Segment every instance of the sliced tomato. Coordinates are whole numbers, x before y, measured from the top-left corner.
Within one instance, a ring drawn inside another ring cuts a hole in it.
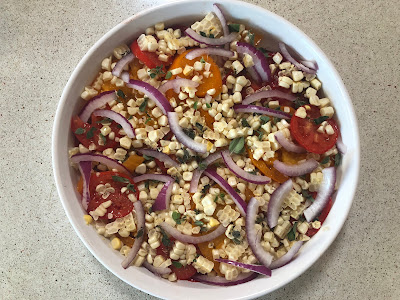
[[[326,132],[321,133],[316,130],[321,126],[313,121],[321,116],[320,111],[318,107],[311,105],[308,106],[312,108],[307,111],[307,118],[301,118],[294,115],[293,116],[290,123],[290,128],[291,134],[295,141],[303,147],[308,151],[313,153],[322,154],[332,148],[335,144],[338,138],[339,131],[336,123],[333,119],[328,119],[327,123],[331,125],[335,133],[329,136]]]
[[[330,198],[328,202],[322,211],[318,218],[318,219],[321,223],[321,225],[323,224],[327,217],[333,205],[332,199]],[[310,227],[307,232],[306,235],[310,237],[311,237],[316,234],[319,230],[320,229],[315,229],[311,227]],[[312,193],[312,194],[315,200],[316,193]]]
[[[191,265],[182,266],[178,268],[179,267],[176,267],[172,264],[170,267],[172,271],[172,272],[176,274],[177,279],[182,280],[187,280],[197,273],[197,270]]]
[[[168,58],[170,59],[166,62],[163,62],[158,59],[158,55],[154,52],[152,52],[142,51],[139,46],[136,40],[131,44],[131,50],[134,55],[142,62],[148,67],[152,69],[162,65],[164,66],[169,65],[172,63],[172,58]]]
[[[119,172],[109,171],[104,172],[98,172],[92,173],[90,180],[89,190],[90,194],[90,200],[87,211],[89,212],[94,210],[102,203],[111,200],[112,203],[110,207],[108,207],[107,212],[103,218],[103,219],[107,219],[110,212],[113,216],[112,219],[120,218],[125,216],[129,214],[133,209],[133,203],[128,197],[128,193],[121,193],[121,188],[126,187],[130,185],[129,193],[134,193],[137,199],[139,198],[139,191],[137,187],[133,181],[125,174]],[[105,200],[100,193],[96,191],[96,187],[100,184],[105,184],[109,183],[112,188],[114,188],[114,192],[109,194],[109,195]]]
[[[71,129],[75,136],[82,145],[88,148],[92,143],[96,145],[96,151],[102,151],[108,148],[115,148],[118,144],[114,139],[112,140],[107,137],[105,139],[105,143],[101,140],[100,133],[100,129],[104,126],[100,123],[96,123],[103,118],[99,117],[92,117],[92,124],[86,123],[81,120],[78,116],[73,116],[71,120]],[[120,137],[119,132],[118,124],[116,122],[112,122],[110,126],[112,131],[115,133],[115,137]]]

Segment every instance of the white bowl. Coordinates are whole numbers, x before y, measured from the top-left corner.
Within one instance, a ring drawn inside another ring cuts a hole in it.
[[[119,252],[112,249],[107,241],[95,232],[92,226],[86,226],[82,216],[85,212],[81,207],[78,195],[76,191],[77,173],[69,166],[68,149],[73,146],[73,138],[69,130],[71,116],[78,112],[84,102],[80,98],[83,87],[91,82],[99,70],[102,59],[110,55],[115,47],[123,43],[128,43],[155,23],[163,21],[168,25],[193,22],[202,18],[212,10],[213,1],[183,1],[171,3],[143,11],[117,25],[97,42],[82,59],[74,71],[63,92],[57,111],[54,124],[52,149],[54,174],[58,192],[67,215],[76,232],[86,246],[103,265],[121,279],[132,286],[160,298],[175,299],[244,299],[257,297],[271,292],[293,280],[310,267],[328,248],[339,232],[348,214],[356,188],[358,178],[360,153],[357,123],[351,101],[339,75],[330,61],[311,39],[288,21],[260,7],[242,2],[223,0],[219,1],[229,20],[240,20],[252,27],[261,29],[269,35],[272,41],[280,40],[291,46],[306,59],[315,60],[319,66],[318,77],[323,83],[323,88],[326,94],[333,102],[341,128],[342,138],[348,149],[339,172],[340,183],[335,203],[321,230],[302,248],[297,258],[289,264],[274,271],[271,278],[260,276],[256,279],[245,284],[228,287],[219,287],[184,281],[173,283],[155,276],[144,268],[131,267],[125,270],[121,266],[122,257]]]

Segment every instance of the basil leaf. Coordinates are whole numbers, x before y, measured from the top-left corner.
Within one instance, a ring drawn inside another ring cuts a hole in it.
[[[239,239],[235,238],[234,237],[233,242],[237,245],[241,244],[241,241]]]
[[[121,98],[126,99],[126,97],[124,93],[120,88],[117,92],[117,96]]]
[[[178,225],[181,224],[181,214],[178,212],[174,211],[172,214],[172,217],[173,219]]]
[[[330,161],[330,157],[328,156],[327,156],[319,163],[322,164],[326,164]]]
[[[142,228],[137,232],[137,236],[136,234],[135,238],[139,238],[143,236],[144,232],[144,229]]]
[[[118,182],[126,183],[130,183],[129,179],[119,176],[115,175],[112,176],[113,181]]]
[[[196,221],[193,223],[197,226],[201,226],[200,227],[204,226],[204,223],[201,221]]]
[[[308,190],[304,190],[304,188],[301,193],[302,193],[303,197],[312,202],[314,201],[314,199],[311,194],[310,194]]]
[[[293,225],[292,229],[289,232],[287,236],[289,241],[294,241],[296,237],[295,235],[296,233],[297,227],[297,223],[296,221]]]
[[[172,76],[172,74],[169,70],[166,74],[165,79],[167,79],[167,80],[171,78]]]
[[[240,24],[235,24],[235,23],[233,24],[229,24],[228,27],[230,32],[239,32],[240,28]]]
[[[195,137],[195,131],[194,133],[193,129],[187,128],[183,128],[183,132],[192,139],[196,138]]]
[[[211,105],[208,103],[206,103],[206,107],[209,108],[211,108]]]
[[[180,262],[176,261],[172,261],[172,265],[177,268],[181,268],[182,266],[182,264]]]
[[[243,127],[251,127],[247,120],[244,118],[242,118],[241,123]]]
[[[200,35],[204,37],[207,37],[206,33],[202,31],[200,31]]]
[[[322,116],[320,117],[319,117],[313,120],[315,124],[319,125],[325,121],[329,119],[329,117],[327,116]]]
[[[201,170],[205,170],[207,167],[208,166],[204,163],[199,163],[198,167],[200,171]]]
[[[269,122],[270,121],[270,117],[266,116],[262,116],[261,115],[260,120],[262,124],[263,125]]]
[[[131,183],[130,182],[127,186],[127,189],[133,192],[136,192],[135,186]]]
[[[107,142],[106,138],[101,132],[99,135],[104,144]]]
[[[93,138],[94,134],[94,131],[98,130],[97,129],[96,127],[92,127],[86,134],[86,138],[89,139]]]
[[[334,158],[335,166],[336,167],[340,166],[342,161],[342,155],[339,151],[335,156]]]
[[[144,98],[144,101],[140,104],[139,109],[141,112],[144,112],[146,109],[148,102],[148,98]]]
[[[229,149],[230,153],[234,153],[239,154],[243,151],[245,145],[245,141],[244,137],[240,137],[232,140],[229,145]]]
[[[82,128],[77,128],[75,132],[75,134],[79,134],[79,135],[84,133],[86,131]]]
[[[198,101],[195,101],[193,105],[193,107],[196,111],[198,105]]]

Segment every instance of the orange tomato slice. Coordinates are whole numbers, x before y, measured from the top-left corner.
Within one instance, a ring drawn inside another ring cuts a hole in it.
[[[142,156],[134,155],[130,156],[128,158],[123,164],[132,174],[138,166],[142,163],[143,163],[144,159]]]
[[[197,245],[202,255],[209,260],[214,262],[214,268],[213,268],[217,273],[219,275],[223,277],[225,276],[220,272],[219,267],[220,263],[216,261],[214,261],[212,253],[212,250],[217,249],[221,249],[224,243],[225,235],[226,234],[223,234],[209,242],[200,243]],[[213,243],[213,247],[209,249],[209,243]]]

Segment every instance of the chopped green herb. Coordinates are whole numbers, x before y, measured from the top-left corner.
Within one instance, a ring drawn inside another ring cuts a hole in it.
[[[295,108],[297,109],[302,106],[306,105],[307,103],[306,101],[299,99],[301,98],[297,98],[294,100]]]
[[[117,124],[117,128],[122,129],[122,126],[119,124]]]
[[[126,183],[130,183],[129,179],[127,179],[127,178],[115,175],[112,176],[113,181],[118,182]]]
[[[204,197],[204,196],[209,190],[211,186],[210,184],[206,184],[203,188],[201,192],[202,196]]]
[[[243,127],[251,127],[247,120],[244,118],[242,118],[241,123]]]
[[[216,195],[214,199],[214,202],[217,202],[218,198],[221,198],[222,201],[224,201],[225,194],[224,193],[220,193]]]
[[[240,24],[238,24],[232,23],[234,24],[230,24],[228,25],[230,33],[231,32],[239,32],[240,28]]]
[[[151,78],[155,78],[158,74],[162,74],[166,72],[163,71],[163,65],[159,66],[158,66],[155,68],[150,69],[150,74],[149,74]]]
[[[320,162],[323,166],[323,164],[327,164],[330,160],[330,158],[331,157],[327,156]]]
[[[86,131],[82,128],[77,128],[75,132],[75,134],[79,134],[79,135],[84,133]]]
[[[152,118],[150,117],[148,117],[145,122],[146,125],[151,119],[152,121]]]
[[[148,213],[151,214],[153,211],[153,207],[151,207],[148,209]]]
[[[259,50],[263,53],[266,58],[267,58],[271,57],[269,56],[269,52],[264,48],[261,47],[257,49]]]
[[[204,226],[204,223],[201,221],[196,221],[193,223],[197,226],[201,226],[200,227]]]
[[[148,99],[149,98],[145,97],[143,102],[140,104],[139,109],[141,112],[144,112],[146,109],[148,103]]]
[[[154,160],[154,158],[150,156],[148,156],[144,154],[143,157],[145,160],[150,161]]]
[[[198,215],[200,212],[198,209],[194,209],[195,214]]]
[[[229,149],[230,153],[241,154],[244,149],[245,144],[245,140],[244,137],[239,137],[232,140],[229,145]]]
[[[121,98],[126,99],[126,97],[124,93],[121,89],[118,89],[117,94],[117,96]]]
[[[198,166],[199,170],[205,170],[207,167],[208,166],[204,163],[199,163]]]
[[[214,34],[210,33],[208,37],[210,38],[214,38],[215,37]]]
[[[211,108],[211,105],[208,103],[206,103],[206,107],[209,108]]]
[[[202,31],[200,31],[200,35],[204,37],[207,37],[206,33]]]
[[[172,74],[169,70],[166,74],[165,79],[167,79],[167,80],[171,78],[172,76]]]
[[[193,129],[189,128],[183,128],[183,132],[192,139],[196,138],[195,137],[195,133]]]
[[[341,165],[342,159],[342,155],[339,151],[335,156],[334,159],[335,167],[337,167]]]
[[[232,232],[232,236],[235,238],[238,238],[238,240],[241,236],[240,232],[238,231],[233,230]]]
[[[261,115],[260,120],[262,124],[263,125],[269,122],[270,121],[270,117],[266,116],[262,116]]]
[[[301,193],[302,193],[303,197],[307,199],[305,200],[310,200],[312,203],[314,200],[314,199],[311,194],[310,194],[308,190],[304,190],[304,188]]]
[[[198,101],[195,101],[193,105],[193,107],[196,111],[198,105]]]
[[[127,189],[133,192],[136,192],[135,186],[131,183],[130,182],[127,186]]]
[[[204,132],[204,128],[203,125],[199,124],[201,123],[196,122],[195,124],[196,128],[197,128],[203,133]]]
[[[253,32],[252,34],[250,30],[248,34],[249,39],[249,43],[254,46],[254,41],[255,35]]]
[[[131,114],[128,118],[128,120],[131,120],[133,117]]]
[[[237,245],[241,244],[241,241],[239,239],[235,238],[234,237],[233,242]]]
[[[172,261],[172,265],[177,268],[181,268],[183,265],[178,261]]]
[[[178,223],[178,225],[182,223],[182,220],[183,222],[185,218],[182,218],[182,215],[178,212],[174,211],[172,214],[172,217],[176,223],[177,225]]]
[[[258,130],[256,130],[256,132],[258,135],[258,139],[261,141],[264,135],[264,131]]]
[[[258,173],[254,170],[252,171],[247,172],[250,174],[256,175]]]
[[[137,232],[137,236],[136,234],[135,238],[139,238],[143,236],[144,232],[144,229],[142,228]]]
[[[276,124],[280,121],[281,121],[281,118],[275,117],[273,117],[272,121],[275,125]]]
[[[171,245],[171,241],[168,236],[162,228],[163,227],[158,226],[161,232],[162,236],[162,237],[161,241],[164,246],[169,247]]]
[[[328,119],[330,118],[327,116],[322,116],[320,117],[319,117],[313,120],[315,124],[319,125]]]
[[[149,189],[150,180],[146,180],[145,183],[145,188],[148,189]]]
[[[98,130],[97,129],[96,127],[92,127],[88,132],[87,130],[86,137],[88,139],[89,139],[93,138],[94,134],[94,131]]]
[[[97,121],[96,122],[96,123],[107,124],[112,122],[113,120],[109,118],[104,118],[104,119]]]
[[[297,222],[294,222],[293,226],[289,232],[287,236],[289,241],[294,241],[296,237],[297,224]]]
[[[206,63],[206,62],[203,57],[202,59],[201,57],[200,62],[202,63]]]
[[[101,132],[99,135],[104,144],[107,142],[106,138]]]
[[[257,225],[258,224],[262,223],[262,222],[264,219],[262,217],[258,216],[256,220]]]
[[[197,262],[197,258],[201,255],[197,253],[196,252],[195,260],[194,258],[193,262]]]

